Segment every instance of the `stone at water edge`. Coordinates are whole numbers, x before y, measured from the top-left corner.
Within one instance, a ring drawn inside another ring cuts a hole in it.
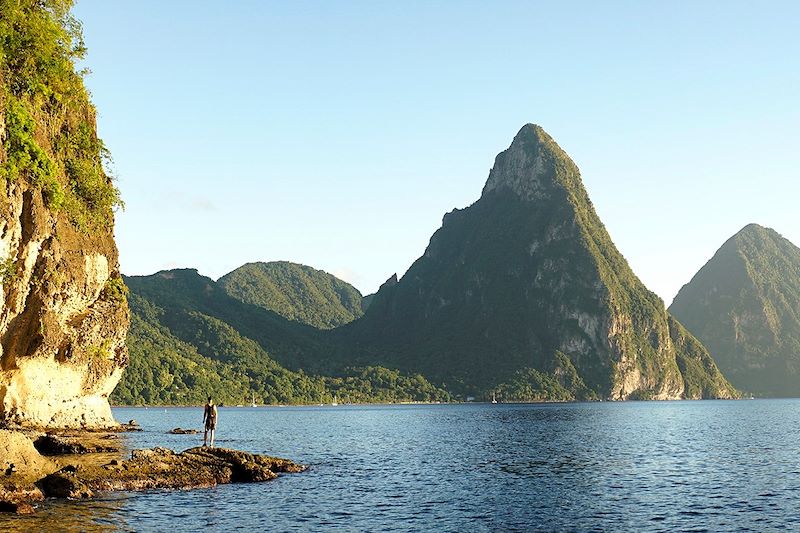
[[[50,456],[96,453],[111,453],[120,451],[121,446],[115,442],[115,438],[110,440],[108,437],[117,437],[112,434],[102,437],[67,435],[58,435],[51,432],[39,437],[34,441],[34,445],[41,455]]]
[[[0,513],[12,513],[20,515],[24,515],[31,514],[35,513],[35,509],[30,503],[24,502],[14,502],[0,501]]]
[[[296,473],[304,471],[306,467],[288,460],[222,448],[197,447],[178,453],[165,448],[133,450],[129,460],[112,462],[102,465],[86,465],[79,467],[66,467],[45,477],[40,484],[46,496],[77,498],[90,498],[98,491],[135,491],[153,489],[182,489],[210,487],[220,484],[247,482],[260,482],[275,479],[279,473]]]
[[[6,482],[10,478],[31,481],[35,481],[58,468],[51,460],[41,456],[35,447],[33,441],[27,436],[20,432],[0,429],[0,474],[4,475]]]

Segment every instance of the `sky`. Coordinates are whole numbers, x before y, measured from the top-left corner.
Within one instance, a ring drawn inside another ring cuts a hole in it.
[[[800,246],[800,2],[678,1],[535,2],[403,1],[221,1],[78,0],[74,12],[83,24],[88,53],[83,65],[92,71],[85,80],[98,110],[98,130],[114,158],[114,171],[126,205],[117,218],[116,233],[122,272],[136,276],[171,268],[194,268],[215,279],[247,262],[285,260],[307,264],[344,278],[368,295],[395,272],[401,276],[423,252],[446,212],[477,201],[495,157],[526,122],[539,123],[576,161],[594,205],[614,241],[642,281],[668,303],[727,239],[751,221],[772,228]]]

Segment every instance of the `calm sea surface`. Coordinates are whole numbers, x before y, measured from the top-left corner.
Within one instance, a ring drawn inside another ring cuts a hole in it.
[[[189,491],[114,494],[89,502],[45,502],[33,517],[0,516],[0,531],[324,531],[331,530],[354,531],[777,531],[800,530],[800,400],[754,400],[750,401],[650,402],[529,405],[473,405],[220,408],[218,445],[290,458],[312,466],[305,474],[285,475],[270,483],[232,485]],[[125,435],[130,448],[161,446],[183,449],[199,444],[203,436],[165,434],[174,426],[200,428],[202,413],[200,408],[119,408],[114,411],[119,421],[137,420],[146,431]]]

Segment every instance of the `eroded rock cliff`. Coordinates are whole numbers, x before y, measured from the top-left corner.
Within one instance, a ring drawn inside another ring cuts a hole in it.
[[[129,319],[124,285],[119,272],[118,255],[113,236],[114,208],[120,203],[118,193],[105,171],[103,159],[107,153],[96,133],[95,112],[73,63],[84,52],[79,25],[68,15],[69,1],[0,1],[0,198],[0,422],[53,427],[94,427],[115,425],[107,400],[128,360],[125,339]]]

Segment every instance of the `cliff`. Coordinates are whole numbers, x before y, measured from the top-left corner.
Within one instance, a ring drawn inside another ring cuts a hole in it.
[[[679,292],[670,308],[671,312],[707,346],[721,369],[736,387],[753,394],[768,396],[797,397],[800,393],[800,249],[775,231],[755,224],[750,224],[731,237]]]
[[[351,340],[371,353],[378,363],[418,371],[435,382],[442,379],[452,390],[466,394],[487,395],[489,390],[502,391],[507,400],[558,400],[599,397],[620,400],[636,398],[670,399],[732,397],[735,393],[702,345],[669,316],[662,301],[642,284],[614,245],[584,189],[577,166],[541,127],[529,124],[520,129],[509,148],[498,155],[480,199],[471,206],[448,213],[424,253],[399,281],[393,276],[374,297],[363,318],[341,329]]]
[[[69,2],[0,1],[0,188],[0,331],[0,421],[35,426],[90,427],[115,425],[107,401],[127,361],[125,338],[128,322],[126,291],[119,272],[118,255],[113,236],[114,208],[120,204],[118,193],[104,169],[105,148],[96,133],[95,112],[74,63],[84,51],[79,26],[68,14]]]

